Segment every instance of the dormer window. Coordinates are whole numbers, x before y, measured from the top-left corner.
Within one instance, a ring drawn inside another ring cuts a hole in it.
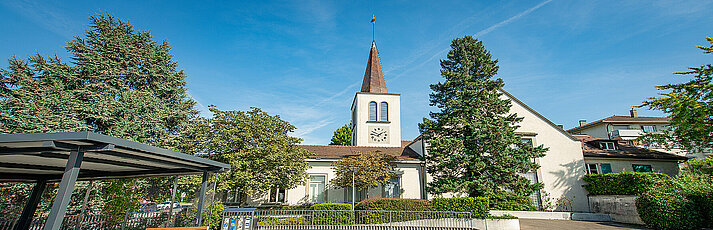
[[[616,150],[615,147],[615,143],[613,142],[602,142],[600,143],[601,149],[606,150]]]

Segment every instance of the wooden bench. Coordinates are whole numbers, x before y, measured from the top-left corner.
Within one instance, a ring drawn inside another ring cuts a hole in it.
[[[208,230],[208,227],[206,226],[202,226],[204,227],[183,227],[165,228],[146,228],[146,230]]]

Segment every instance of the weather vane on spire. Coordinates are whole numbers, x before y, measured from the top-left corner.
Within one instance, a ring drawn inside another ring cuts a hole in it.
[[[374,30],[375,20],[375,16],[374,14],[372,20],[371,18],[372,28],[372,40],[375,41],[374,36]]]

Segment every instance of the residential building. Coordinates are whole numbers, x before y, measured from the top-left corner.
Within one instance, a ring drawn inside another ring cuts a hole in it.
[[[595,137],[587,135],[573,135],[582,141],[582,148],[587,174],[601,174],[627,172],[654,172],[663,173],[671,176],[675,176],[679,174],[679,164],[689,158],[671,153],[649,149],[632,145],[625,141],[605,139]]]
[[[638,116],[637,110],[633,108],[629,111],[629,116],[625,116],[615,115],[589,123],[585,120],[579,120],[579,126],[568,130],[569,133],[576,135],[584,135],[603,140],[610,140],[603,143],[620,143],[629,146],[634,146],[651,150],[695,158],[701,158],[711,153],[704,152],[702,153],[691,153],[675,145],[670,149],[666,149],[663,145],[653,144],[643,145],[636,139],[648,133],[660,133],[665,130],[669,130],[670,118],[666,117],[648,117]]]

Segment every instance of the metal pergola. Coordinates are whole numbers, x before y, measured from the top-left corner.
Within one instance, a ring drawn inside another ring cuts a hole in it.
[[[202,221],[203,205],[210,173],[230,171],[230,165],[202,158],[115,137],[84,131],[86,132],[0,134],[0,182],[36,182],[15,229],[29,229],[33,216],[40,201],[41,195],[48,182],[60,182],[59,187],[47,220],[43,230],[58,230],[61,225],[77,180],[87,180],[185,175],[202,174],[202,179],[196,223],[200,225]]]

